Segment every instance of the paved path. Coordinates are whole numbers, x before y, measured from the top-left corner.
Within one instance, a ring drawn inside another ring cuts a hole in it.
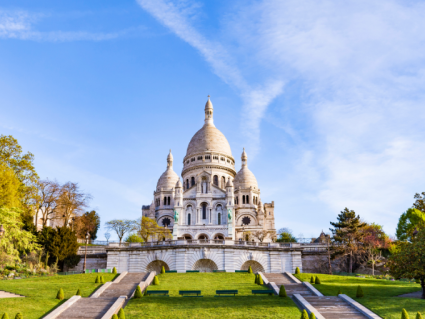
[[[138,284],[146,277],[147,273],[128,273],[123,277],[119,283],[113,283],[97,298],[82,298],[57,317],[59,319],[100,319],[120,296],[125,296],[130,297]]]
[[[422,292],[421,290],[419,291],[410,293],[399,295],[396,297],[409,298],[416,298],[421,299],[422,297]]]
[[[316,296],[304,285],[295,283],[290,277],[285,274],[265,273],[266,278],[271,282],[275,282],[277,286],[284,286],[288,296],[290,297],[294,294],[299,294],[315,308],[325,319],[362,319],[367,317],[362,314],[348,303],[339,297],[325,296],[322,297]]]
[[[11,298],[26,297],[24,296],[20,295],[4,291],[0,291],[0,298]]]

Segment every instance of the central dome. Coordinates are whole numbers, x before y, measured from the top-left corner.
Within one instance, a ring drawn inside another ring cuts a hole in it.
[[[187,150],[186,157],[192,155],[209,151],[220,153],[227,155],[232,157],[231,149],[229,144],[225,136],[214,126],[213,121],[213,106],[209,98],[205,106],[205,123],[203,127],[193,136],[188,146]]]

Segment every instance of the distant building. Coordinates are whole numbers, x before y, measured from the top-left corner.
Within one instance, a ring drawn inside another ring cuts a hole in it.
[[[63,226],[65,221],[64,216],[58,213],[55,213],[50,215],[48,220],[47,221],[45,226],[52,227],[52,228],[61,227]],[[37,231],[40,231],[43,227],[43,216],[41,211],[38,211],[34,216],[33,218],[33,222],[36,227]],[[73,213],[68,221],[68,225],[72,226],[75,216]]]

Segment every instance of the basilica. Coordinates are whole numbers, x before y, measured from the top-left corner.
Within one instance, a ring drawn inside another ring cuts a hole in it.
[[[209,97],[205,107],[205,122],[203,126],[192,138],[189,144],[183,161],[182,180],[173,169],[173,156],[170,149],[167,159],[167,168],[158,180],[151,205],[143,205],[142,210],[142,216],[155,219],[160,226],[169,228],[172,232],[174,240],[182,239],[193,240],[222,240],[226,239],[240,241],[271,242],[275,234],[274,202],[262,204],[261,193],[255,175],[248,169],[248,157],[244,149],[241,156],[242,168],[236,173],[234,158],[229,144],[225,136],[215,127],[213,119],[213,106]]]

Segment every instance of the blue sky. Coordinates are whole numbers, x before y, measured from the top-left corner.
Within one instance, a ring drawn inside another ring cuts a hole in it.
[[[79,183],[83,190],[94,195],[90,206],[99,212],[102,223],[115,218],[139,218],[142,205],[150,204],[157,180],[166,167],[166,157],[171,147],[175,159],[174,170],[180,174],[184,155],[191,137],[203,124],[203,109],[208,93],[212,98],[216,125],[228,139],[239,170],[242,148],[246,147],[250,168],[257,177],[263,202],[275,201],[277,228],[290,227],[296,236],[315,237],[346,207],[355,210],[365,221],[381,223],[389,234],[394,234],[399,215],[412,205],[414,193],[425,191],[424,131],[425,21],[425,4],[419,1],[249,1],[245,0],[223,1],[148,0],[126,1],[27,1],[13,0],[0,3],[0,133],[16,137],[25,150],[34,153],[36,168],[41,177]],[[98,239],[103,239],[103,225]]]

